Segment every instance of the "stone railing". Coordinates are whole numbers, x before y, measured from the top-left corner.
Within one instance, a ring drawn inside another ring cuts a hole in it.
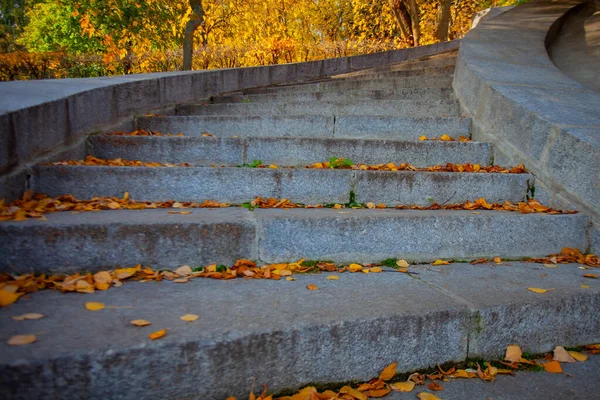
[[[564,74],[553,64],[548,55],[547,46],[553,40],[565,17],[583,5],[581,1],[536,1],[517,7],[480,24],[463,39],[460,47],[454,81],[454,88],[466,115],[473,117],[473,135],[475,139],[491,142],[495,145],[495,163],[500,164],[524,164],[536,177],[535,185],[531,188],[537,198],[560,207],[574,207],[592,216],[595,225],[600,227],[600,93],[584,87]],[[592,234],[592,247],[600,251],[600,235],[596,229]]]
[[[8,82],[0,83],[0,198],[15,199],[27,188],[28,165],[63,158],[80,158],[84,155],[86,134],[105,129],[126,129],[131,126],[133,115],[167,108],[176,104],[192,101],[221,93],[249,88],[317,79],[339,74],[401,62],[459,48],[458,40],[426,46],[383,52],[373,54],[300,63],[231,69],[143,74],[98,78]]]

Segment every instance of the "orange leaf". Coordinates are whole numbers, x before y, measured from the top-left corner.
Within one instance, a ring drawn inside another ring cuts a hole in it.
[[[151,324],[151,322],[141,319],[137,319],[139,320],[132,320],[130,323],[135,326],[140,327],[147,326]]]
[[[155,340],[161,338],[165,336],[167,332],[166,329],[162,329],[162,330],[157,331],[150,334],[149,337],[151,340]]]
[[[390,384],[390,386],[394,391],[405,392],[410,392],[414,389],[415,385],[415,383],[411,381],[406,381],[408,382],[399,382]]]
[[[561,367],[559,362],[557,361],[550,361],[547,363],[543,364],[543,366],[547,372],[554,373],[561,373],[563,372],[562,367]]]
[[[307,289],[312,291],[319,290],[318,286],[314,284],[309,284],[308,286],[307,284]]]
[[[17,335],[9,338],[10,339],[6,342],[10,345],[13,346],[30,344],[36,341],[36,339],[37,339],[35,335]]]
[[[85,304],[85,308],[90,311],[96,311],[101,310],[105,308],[105,304],[98,302],[88,302],[86,303]]]
[[[509,345],[506,351],[505,360],[513,362],[517,362],[521,359],[522,355],[522,351],[518,345]]]
[[[382,388],[384,389],[380,389],[372,390],[368,391],[367,393],[369,397],[378,398],[383,397],[390,393],[392,389],[388,388]]]
[[[0,290],[0,306],[4,307],[9,305],[15,302],[22,294],[23,293],[14,293],[4,290]]]
[[[384,368],[379,377],[380,380],[386,381],[392,379],[395,375],[398,364],[397,362],[391,364]]]
[[[367,395],[357,390],[352,388],[349,386],[345,386],[341,388],[339,393],[342,394],[348,394],[358,400],[367,400]]]
[[[428,389],[435,391],[442,391],[443,389],[443,387],[438,383],[434,381],[435,382],[432,382],[428,385],[427,386]]]

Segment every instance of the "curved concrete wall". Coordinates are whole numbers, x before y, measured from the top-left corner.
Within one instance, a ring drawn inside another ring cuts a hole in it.
[[[563,74],[550,60],[546,48],[570,10],[576,11],[583,2],[572,1],[536,1],[517,7],[479,25],[464,38],[459,51],[454,81],[454,88],[465,112],[473,118],[473,134],[476,139],[492,142],[495,146],[495,160],[497,164],[523,163],[536,177],[536,197],[557,206],[572,206],[592,216],[596,224],[600,223],[600,93],[585,87]]]
[[[144,74],[97,78],[6,82],[0,83],[0,198],[12,199],[19,196],[26,188],[28,165],[65,157],[83,157],[85,148],[84,143],[86,135],[95,130],[108,129],[124,124],[135,114],[164,109],[179,103],[188,102],[220,93],[254,87],[317,79],[333,75],[400,62],[458,48],[458,40],[434,45],[357,56],[291,64],[231,69]]]

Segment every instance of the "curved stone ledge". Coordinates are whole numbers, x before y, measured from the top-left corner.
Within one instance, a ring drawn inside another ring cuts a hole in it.
[[[25,169],[28,164],[55,158],[60,154],[83,154],[85,135],[95,130],[114,125],[135,114],[152,111],[226,92],[255,87],[310,80],[409,60],[459,48],[459,41],[434,44],[434,45],[356,56],[290,64],[230,69],[141,74],[98,78],[0,82],[0,198],[15,198],[26,188]]]
[[[550,60],[546,48],[570,12],[576,12],[583,2],[574,0],[557,2],[542,0],[519,6],[479,25],[464,38],[459,51],[454,81],[454,88],[464,110],[473,117],[473,134],[476,139],[491,142],[495,145],[495,163],[524,163],[537,177],[536,196],[555,205],[571,205],[591,215],[596,223],[600,223],[600,94],[576,82],[560,71]]]

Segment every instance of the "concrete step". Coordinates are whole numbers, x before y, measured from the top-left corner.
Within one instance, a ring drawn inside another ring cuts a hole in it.
[[[439,77],[446,76],[453,76],[455,67],[453,63],[452,65],[417,69],[390,69],[356,72],[348,74],[333,76],[333,79],[349,80],[372,79],[395,79],[403,77],[416,76],[428,77],[433,76]]]
[[[47,221],[30,219],[22,222],[5,221],[0,224],[0,236],[4,239],[0,251],[0,271],[14,273],[43,272],[71,273],[142,264],[157,268],[176,268],[182,265],[198,266],[215,263],[232,264],[236,259],[245,258],[271,263],[286,262],[303,258],[341,262],[375,262],[391,257],[403,258],[409,261],[429,261],[441,258],[470,259],[499,256],[503,258],[538,257],[559,253],[564,246],[585,250],[588,244],[586,228],[590,218],[581,214],[553,215],[495,211],[437,211],[344,209],[258,209],[251,211],[241,208],[194,209],[187,215],[169,214],[167,209],[98,211],[75,214],[64,212],[46,214]]]
[[[331,80],[322,82],[275,86],[249,89],[245,90],[244,93],[251,94],[282,92],[316,92],[329,91],[352,90],[394,90],[408,88],[452,88],[453,77],[449,75],[447,76],[413,76],[390,79],[368,80]]]
[[[458,164],[469,163],[489,166],[492,154],[491,144],[479,142],[406,141],[363,139],[256,137],[233,138],[190,136],[186,137],[155,137],[95,135],[88,138],[88,153],[97,157],[107,159],[122,158],[132,160],[156,161],[163,163],[189,163],[200,166],[221,165],[235,166],[251,163],[255,160],[261,160],[265,164],[272,164],[294,166],[304,166],[328,160],[332,157],[342,157],[351,159],[355,164],[409,163],[417,167],[425,167],[433,165],[444,165],[448,162]]]
[[[275,93],[268,94],[246,95],[242,93],[238,93],[219,96],[215,96],[211,100],[214,104],[231,103],[240,103],[244,102],[255,103],[274,102],[281,103],[293,101],[294,102],[302,102],[329,101],[333,102],[346,101],[392,100],[407,100],[411,99],[418,100],[454,100],[453,90],[450,88],[405,88],[394,90],[352,90],[317,92]]]
[[[182,133],[187,136],[200,136],[204,131],[220,137],[229,136],[248,137],[252,136],[287,137],[349,138],[409,140],[416,141],[422,134],[432,138],[447,134],[456,139],[460,135],[470,137],[470,119],[459,117],[393,117],[371,116],[339,116],[335,117],[315,116],[161,116],[157,117],[137,117],[137,129],[153,130],[163,133]]]
[[[418,274],[410,275],[394,272],[373,274],[343,273],[337,281],[325,280],[328,274],[295,276],[297,281],[195,279],[186,285],[169,282],[127,282],[122,287],[92,294],[64,293],[53,291],[34,293],[8,307],[0,309],[0,379],[4,400],[55,398],[66,399],[224,399],[231,395],[244,400],[253,386],[256,393],[266,384],[270,393],[298,389],[308,384],[356,381],[366,381],[377,376],[387,364],[399,362],[397,371],[402,373],[477,357],[486,360],[503,358],[507,346],[514,343],[533,354],[551,351],[556,345],[575,346],[600,341],[600,320],[596,317],[600,302],[600,286],[596,281],[582,278],[582,271],[572,264],[542,271],[537,264],[512,262],[500,266],[456,264],[441,267],[421,266],[410,269]],[[37,332],[37,342],[24,346],[10,346],[5,342],[9,336]],[[32,312],[45,314],[46,318],[30,321],[15,321],[8,317]],[[84,309],[84,302],[101,302],[117,308],[91,312]],[[166,328],[167,336],[154,341],[148,340],[148,334]],[[146,319],[153,324],[142,328],[129,325],[133,319]],[[525,290],[530,286],[555,289],[542,295]],[[188,313],[200,315],[196,322],[183,322],[178,317]],[[308,284],[317,284],[319,291],[306,290]],[[592,288],[581,289],[583,282]]]
[[[423,59],[417,59],[405,62],[387,65],[381,67],[365,69],[343,74],[333,76],[333,78],[348,77],[363,74],[381,73],[385,72],[400,71],[405,71],[416,74],[422,74],[424,73],[419,71],[425,71],[425,74],[440,74],[435,69],[443,69],[448,67],[453,68],[456,64],[456,53],[441,57],[437,56]]]
[[[54,196],[69,194],[81,199],[90,199],[97,196],[121,196],[128,191],[133,199],[143,201],[166,201],[170,200],[202,202],[208,200],[239,204],[250,201],[257,196],[265,198],[285,198],[297,203],[316,204],[346,203],[350,201],[350,193],[354,191],[357,202],[368,202],[383,203],[389,206],[417,204],[427,206],[436,202],[440,204],[448,202],[460,203],[484,197],[488,202],[523,201],[527,192],[527,181],[533,177],[528,174],[507,174],[393,171],[372,171],[329,169],[269,169],[239,167],[214,168],[208,167],[118,167],[90,166],[39,166],[34,168],[31,184],[32,190]]]
[[[199,105],[195,104],[181,105],[176,108],[176,115],[214,115],[261,116],[269,115],[282,116],[304,115],[333,116],[359,115],[364,116],[408,116],[421,117],[444,116],[458,116],[458,102],[453,100],[372,100],[371,101],[309,102],[296,102],[292,101],[279,103],[272,102],[264,103],[220,104]]]

